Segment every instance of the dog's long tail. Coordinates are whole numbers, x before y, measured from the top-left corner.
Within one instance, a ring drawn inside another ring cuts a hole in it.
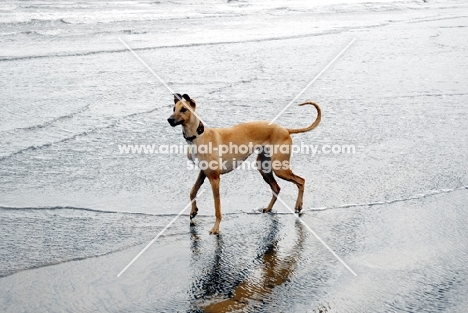
[[[319,124],[321,120],[321,110],[317,103],[311,102],[305,102],[300,104],[299,105],[299,106],[308,105],[312,105],[316,108],[317,112],[317,116],[314,122],[309,126],[304,128],[294,129],[287,129],[290,134],[293,134],[307,132],[317,127]]]

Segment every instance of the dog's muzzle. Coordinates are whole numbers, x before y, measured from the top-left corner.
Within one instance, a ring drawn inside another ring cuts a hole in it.
[[[183,123],[183,121],[178,121],[173,118],[174,117],[169,117],[167,120],[172,127],[174,127]]]

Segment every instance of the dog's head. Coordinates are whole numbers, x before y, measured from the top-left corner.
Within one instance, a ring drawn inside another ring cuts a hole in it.
[[[196,107],[196,104],[194,100],[190,98],[187,94],[182,95],[178,94],[174,94],[174,101],[173,114],[167,119],[169,123],[172,127],[179,125],[185,125],[189,121],[192,114]]]

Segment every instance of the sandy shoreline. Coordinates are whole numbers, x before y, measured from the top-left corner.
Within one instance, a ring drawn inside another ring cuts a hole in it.
[[[139,311],[232,312],[237,310],[250,311],[255,308],[260,311],[309,310],[313,313],[324,307],[330,312],[356,312],[367,309],[382,311],[401,309],[411,302],[387,301],[399,293],[422,292],[427,302],[416,304],[420,309],[440,306],[445,311],[456,312],[467,304],[457,296],[462,295],[467,283],[460,278],[467,274],[463,259],[466,242],[459,242],[455,234],[464,231],[464,222],[459,218],[466,215],[463,205],[468,200],[466,190],[425,199],[411,200],[405,203],[387,204],[375,207],[309,212],[302,218],[356,270],[358,276],[354,277],[300,224],[290,215],[250,215],[228,216],[223,222],[223,233],[219,237],[209,236],[207,231],[212,221],[208,216],[199,219],[196,227],[189,228],[187,218],[181,218],[120,277],[116,276],[128,262],[145,246],[146,242],[125,250],[104,256],[21,272],[1,279],[0,286],[2,297],[1,307],[3,312],[56,311]],[[435,283],[438,279],[442,293],[428,291],[423,282],[430,278]],[[386,284],[377,284],[373,282],[377,277]],[[458,299],[454,304],[449,299]]]

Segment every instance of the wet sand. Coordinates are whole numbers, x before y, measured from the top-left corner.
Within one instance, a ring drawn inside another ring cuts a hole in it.
[[[467,304],[463,294],[468,286],[463,278],[468,274],[465,266],[467,244],[465,228],[467,216],[465,204],[468,198],[466,189],[433,195],[420,199],[389,204],[309,212],[302,216],[303,220],[322,237],[358,274],[356,278],[324,248],[311,233],[290,214],[235,214],[226,216],[223,222],[223,233],[219,236],[210,236],[207,231],[212,223],[212,216],[200,216],[195,227],[188,227],[188,216],[183,216],[126,271],[120,277],[116,276],[148,242],[148,238],[138,238],[141,244],[116,252],[110,248],[109,254],[19,272],[1,279],[2,310],[6,312],[53,311],[86,312],[90,311],[187,312],[297,312],[428,311],[462,312]],[[131,228],[147,227],[143,220],[131,224],[123,218],[115,222],[116,227]],[[106,241],[115,241],[120,234],[109,231]],[[93,217],[98,220],[108,220],[108,213],[100,213]],[[80,236],[77,230],[67,235],[72,239]]]

